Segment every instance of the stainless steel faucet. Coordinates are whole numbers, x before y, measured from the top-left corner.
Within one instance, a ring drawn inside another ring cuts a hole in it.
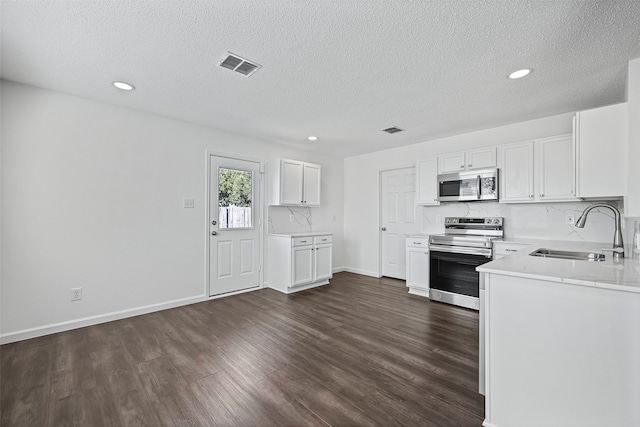
[[[588,214],[593,209],[602,207],[611,209],[615,215],[615,231],[613,243],[613,253],[613,257],[617,259],[624,258],[624,249],[623,238],[621,228],[621,215],[619,211],[615,206],[605,203],[597,203],[587,208],[578,219],[575,225],[579,228],[584,228]]]

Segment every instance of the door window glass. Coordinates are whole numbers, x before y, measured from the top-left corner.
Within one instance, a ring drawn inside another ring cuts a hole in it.
[[[218,168],[218,198],[219,220],[219,229],[240,229],[253,228],[252,190],[253,184],[253,175],[251,171],[247,171],[227,168]]]

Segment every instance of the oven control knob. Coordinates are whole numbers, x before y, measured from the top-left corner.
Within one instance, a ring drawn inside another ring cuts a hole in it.
[[[485,223],[489,224],[491,223],[491,219],[490,218],[486,218],[485,221]]]
[[[494,219],[494,224],[499,224],[500,220],[498,219]]]

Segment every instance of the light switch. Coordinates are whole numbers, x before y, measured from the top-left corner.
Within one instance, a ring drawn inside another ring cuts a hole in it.
[[[194,199],[183,199],[183,208],[194,208],[195,204]]]

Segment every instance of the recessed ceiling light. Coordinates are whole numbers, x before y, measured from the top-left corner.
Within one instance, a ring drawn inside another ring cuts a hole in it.
[[[314,141],[318,140],[318,137],[316,136],[309,136],[308,139],[310,141]]]
[[[123,90],[128,91],[134,90],[135,88],[134,86],[128,83],[119,81],[113,82],[113,84],[116,88]]]
[[[526,76],[530,74],[533,70],[528,68],[526,69],[524,69],[518,70],[512,73],[507,77],[510,79],[518,79]]]

